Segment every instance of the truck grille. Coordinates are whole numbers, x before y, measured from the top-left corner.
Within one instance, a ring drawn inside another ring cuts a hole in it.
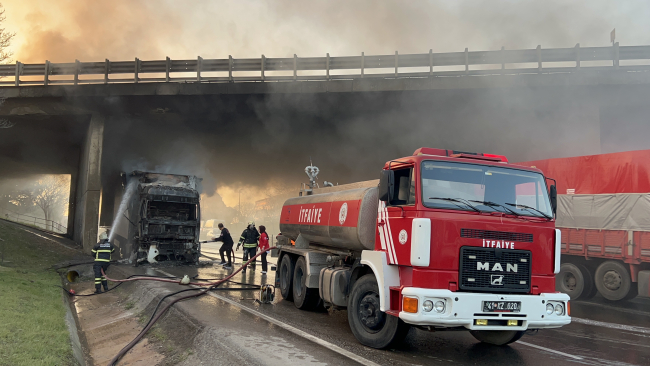
[[[520,242],[533,242],[533,234],[511,232],[491,231],[483,230],[467,229],[463,228],[461,231],[461,237],[466,238],[488,239],[491,240],[506,240]]]
[[[532,255],[530,251],[492,248],[470,247],[462,247],[460,259],[460,290],[475,291],[520,293],[528,293],[530,289]]]

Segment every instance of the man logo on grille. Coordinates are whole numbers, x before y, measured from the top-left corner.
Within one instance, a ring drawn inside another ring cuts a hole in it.
[[[491,275],[491,285],[495,285],[499,286],[503,285],[502,281],[504,276],[502,275]]]

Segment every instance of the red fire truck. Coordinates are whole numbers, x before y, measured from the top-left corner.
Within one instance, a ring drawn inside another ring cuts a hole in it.
[[[479,341],[502,346],[517,341],[528,330],[556,328],[570,323],[568,296],[555,291],[555,275],[560,269],[560,232],[554,228],[555,186],[547,186],[547,180],[538,169],[508,164],[506,157],[429,148],[420,148],[411,156],[389,161],[384,166],[379,180],[313,190],[302,196],[288,199],[282,208],[278,241],[276,283],[284,299],[291,300],[300,309],[310,309],[322,304],[327,307],[346,308],[351,331],[360,343],[375,348],[385,348],[403,339],[412,326],[427,330],[469,330]]]
[[[569,294],[572,299],[589,299],[598,292],[607,299],[612,301],[627,300],[639,295],[648,297],[650,293],[650,149],[616,153],[534,161],[517,164],[535,167],[542,170],[547,175],[557,179],[558,197],[557,227],[562,231],[562,262],[561,271],[557,277],[557,289]]]

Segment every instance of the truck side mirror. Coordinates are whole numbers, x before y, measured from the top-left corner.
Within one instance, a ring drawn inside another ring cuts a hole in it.
[[[552,210],[554,215],[556,214],[557,208],[557,189],[555,185],[551,185],[550,188],[550,201]]]
[[[394,171],[390,170],[382,170],[380,177],[379,187],[378,188],[379,192],[378,193],[380,201],[391,202],[394,189]]]

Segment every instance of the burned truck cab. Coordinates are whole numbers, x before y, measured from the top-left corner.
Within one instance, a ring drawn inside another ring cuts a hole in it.
[[[200,232],[200,195],[196,185],[199,179],[193,176],[153,173],[134,171],[130,179],[137,179],[137,193],[133,196],[132,217],[138,221],[130,220],[134,224],[133,241],[133,253],[132,257],[134,264],[146,262],[151,263],[162,261],[179,261],[189,263],[198,263],[200,252],[199,236]]]

